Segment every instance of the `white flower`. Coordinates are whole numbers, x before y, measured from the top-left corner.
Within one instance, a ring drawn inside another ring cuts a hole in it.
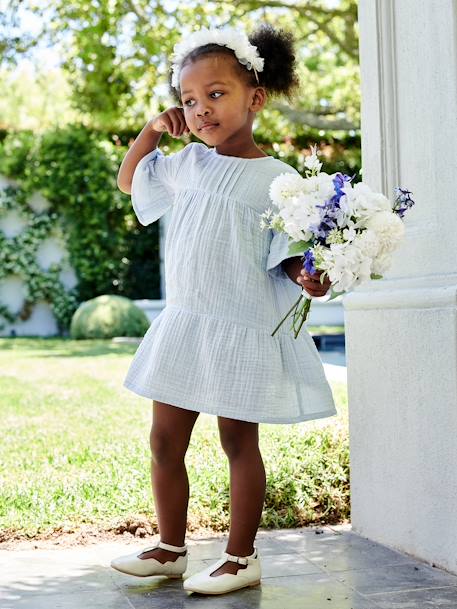
[[[286,229],[294,240],[298,240],[302,239],[307,240],[312,236],[309,229],[310,224],[320,223],[320,217],[319,210],[316,206],[317,201],[314,194],[304,194],[303,193],[286,200],[283,208],[279,210],[279,215],[284,219]]]
[[[308,182],[308,188],[312,187],[316,194],[319,199],[319,204],[321,204],[335,194],[333,179],[335,174],[328,174],[324,172],[320,172],[317,176],[312,176],[306,179],[306,182]]]
[[[305,180],[299,174],[291,173],[283,173],[275,177],[269,188],[269,195],[273,202],[280,208],[291,198],[300,193],[303,189]]]
[[[311,148],[311,154],[306,157],[304,164],[307,169],[314,173],[318,173],[322,167],[322,163],[318,161],[317,152],[317,145],[313,145]]]
[[[334,228],[329,232],[327,236],[326,241],[327,244],[338,243],[343,243],[345,240],[341,231],[336,228]]]
[[[370,278],[372,259],[366,255],[363,249],[352,243],[345,243],[343,244],[332,244],[329,249],[324,249],[322,253],[323,264],[321,266],[323,270],[327,270],[329,278],[332,283],[333,289],[339,292],[345,292]]]
[[[342,232],[343,234],[343,238],[348,242],[352,242],[355,237],[357,233],[356,232],[354,223],[350,220],[348,220],[345,227]],[[341,203],[341,198],[340,201]]]
[[[372,267],[372,272],[376,274],[383,275],[388,269],[392,263],[392,256],[386,253],[378,256],[373,260]]]
[[[367,229],[362,232],[357,234],[353,240],[353,245],[358,248],[362,252],[363,256],[365,256],[373,259],[378,255],[380,244],[379,238],[375,232],[369,229]]]
[[[380,243],[380,253],[390,253],[395,249],[404,235],[405,229],[403,222],[398,216],[398,215],[391,211],[382,211],[375,214],[367,220],[366,227],[376,233]]]
[[[369,186],[362,182],[357,183],[353,185],[348,182],[342,189],[345,194],[340,198],[340,205],[346,206],[350,211],[350,215],[356,217],[357,221],[357,227],[364,227],[368,218],[374,213],[384,211],[392,212],[392,207],[390,202],[383,194],[373,192]]]

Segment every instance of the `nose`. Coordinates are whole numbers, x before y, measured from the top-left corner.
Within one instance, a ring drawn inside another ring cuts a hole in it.
[[[202,104],[202,105],[198,107],[196,112],[197,116],[201,116],[209,114],[210,111],[209,108]]]

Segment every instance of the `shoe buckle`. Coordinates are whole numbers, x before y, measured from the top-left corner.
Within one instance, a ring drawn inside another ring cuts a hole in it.
[[[227,553],[225,553],[225,555],[226,559],[239,564],[246,565],[248,564],[248,557],[242,557],[231,555]]]

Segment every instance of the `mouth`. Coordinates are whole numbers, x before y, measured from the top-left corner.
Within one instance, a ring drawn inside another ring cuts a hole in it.
[[[220,125],[217,123],[206,123],[199,127],[199,131],[209,131],[216,128],[216,127]]]

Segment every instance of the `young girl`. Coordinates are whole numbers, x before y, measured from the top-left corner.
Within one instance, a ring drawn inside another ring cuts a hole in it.
[[[136,353],[125,380],[125,387],[153,401],[151,434],[152,482],[160,535],[158,545],[112,560],[114,569],[137,576],[163,575],[180,578],[187,568],[186,524],[189,489],[184,458],[199,411],[217,416],[221,443],[230,463],[231,523],[228,543],[218,562],[184,580],[184,590],[217,595],[260,583],[261,572],[258,552],[254,545],[265,496],[265,472],[258,444],[258,423],[293,423],[337,414],[320,358],[310,334],[303,330],[296,340],[286,323],[273,338],[271,332],[304,288],[312,296],[323,296],[329,289],[328,279],[321,286],[318,275],[307,276],[300,256],[289,256],[286,234],[260,230],[260,215],[270,206],[269,185],[278,174],[297,171],[278,159],[265,155],[252,138],[253,122],[269,97],[282,94],[289,98],[298,85],[292,34],[264,25],[248,37],[237,28],[199,30],[175,46],[172,85],[179,104],[164,111],[147,123],[126,155],[119,170],[118,185],[123,192],[131,193],[133,208],[142,225],[150,224],[171,208],[171,218],[165,245],[166,307],[152,323]],[[176,154],[164,155],[157,147],[164,131],[175,137],[191,132],[202,142],[191,142]]]

